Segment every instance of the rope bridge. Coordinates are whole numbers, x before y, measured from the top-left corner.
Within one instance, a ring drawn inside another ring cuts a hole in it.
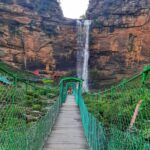
[[[149,111],[150,105],[150,68],[149,66],[145,68],[143,72],[128,80],[125,80],[116,86],[113,86],[109,89],[102,92],[94,93],[86,93],[82,95],[82,80],[77,78],[64,78],[60,81],[59,92],[58,92],[57,88],[51,88],[38,81],[33,81],[18,77],[18,76],[6,71],[5,69],[0,68],[0,76],[8,82],[0,82],[0,150],[41,150],[55,123],[55,121],[59,113],[62,103],[65,103],[68,89],[71,88],[75,97],[76,102],[79,107],[85,136],[91,150],[146,150],[150,149],[150,115]]]

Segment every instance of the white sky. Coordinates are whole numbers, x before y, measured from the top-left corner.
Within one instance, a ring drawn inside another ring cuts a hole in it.
[[[84,15],[88,7],[89,0],[60,0],[61,5],[63,12],[64,16],[68,18],[71,18],[76,19],[80,18],[80,16]]]

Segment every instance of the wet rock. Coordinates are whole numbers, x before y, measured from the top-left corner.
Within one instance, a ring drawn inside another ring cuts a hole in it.
[[[38,111],[32,111],[31,114],[32,115],[36,117],[40,117],[42,114],[42,112]]]
[[[37,117],[30,115],[26,115],[26,119],[27,123],[38,121],[39,117]]]
[[[72,60],[73,54],[69,52],[74,50],[73,45],[76,43],[75,38],[74,30],[75,20],[67,19],[63,17],[62,11],[57,0],[51,0],[53,1],[46,0],[38,1],[40,0],[30,1],[23,0],[11,1],[7,2],[7,1],[0,0],[0,14],[1,12],[0,21],[0,59],[16,67],[24,69],[33,70],[40,69],[44,70],[49,67],[50,71],[56,67],[61,68],[60,64],[62,63],[59,61],[67,57],[67,59]],[[71,45],[69,49],[65,49],[69,44]],[[63,55],[58,55],[61,53]]]

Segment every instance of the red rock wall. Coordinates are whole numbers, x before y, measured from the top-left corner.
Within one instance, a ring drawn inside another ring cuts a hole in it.
[[[150,38],[150,12],[149,8],[150,4],[150,1],[146,0],[139,1],[139,0],[95,0],[90,0],[90,4],[87,13],[87,18],[93,20],[90,38],[90,51],[91,55],[90,60],[90,67],[91,87],[104,87],[109,86],[114,83],[118,82],[124,78],[132,75],[142,70],[144,65],[150,64],[150,44],[149,46]]]
[[[75,21],[64,19],[61,10],[57,1],[56,0],[50,1],[47,0],[39,1],[38,0],[34,1],[19,0],[17,1],[0,1],[0,59],[5,62],[10,64],[16,67],[33,70],[38,69],[55,69],[57,66],[59,70],[60,69],[66,68],[65,63],[61,64],[66,60],[72,60],[73,55],[72,53],[73,49],[70,43],[75,43],[75,37],[74,26],[71,25]],[[48,4],[50,6],[44,6]],[[61,62],[59,61],[64,60]]]

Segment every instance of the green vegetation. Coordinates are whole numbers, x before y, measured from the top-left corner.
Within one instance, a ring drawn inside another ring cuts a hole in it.
[[[21,78],[27,80],[32,79],[30,80],[34,79],[35,80],[39,78],[35,75],[33,73],[22,70],[21,70],[14,68],[7,64],[0,61],[0,68],[2,73],[2,70],[6,73],[10,75],[11,76],[12,75],[13,76],[17,76],[15,77]]]
[[[10,128],[22,127],[22,125],[28,126],[34,122],[39,120],[40,118],[46,114],[48,110],[55,102],[59,93],[59,92],[58,88],[52,86],[52,85],[53,81],[49,82],[48,83],[50,86],[45,85],[45,81],[44,83],[33,83],[23,78],[25,76],[31,78],[29,77],[34,77],[34,75],[30,73],[17,70],[3,63],[0,63],[0,76],[5,77],[6,79],[12,83],[13,84],[7,84],[7,82],[4,82],[0,81],[0,116],[1,114],[0,121],[0,131],[8,130]],[[46,85],[47,83],[48,80],[46,80]]]
[[[150,146],[149,142],[150,140],[150,115],[149,111],[150,105],[150,66],[146,67],[142,73],[128,80],[123,80],[120,84],[102,92],[96,93],[84,93],[81,97],[79,82],[82,83],[82,80],[73,77],[71,78],[63,78],[60,83],[60,98],[56,98],[59,94],[59,89],[55,87],[53,81],[50,79],[37,80],[38,82],[31,80],[29,81],[22,77],[27,76],[31,77],[28,73],[12,72],[16,69],[11,68],[4,64],[0,70],[0,76],[5,78],[6,82],[0,81],[0,140],[2,144],[0,144],[0,149],[20,150],[21,148],[36,150],[41,147],[47,134],[52,128],[58,113],[59,113],[60,103],[64,102],[68,91],[68,87],[71,87],[75,96],[76,101],[79,105],[85,135],[91,149],[124,150],[147,150]]]
[[[120,149],[142,149],[146,150],[149,146],[148,141],[150,141],[150,112],[149,114],[150,108],[150,69],[148,66],[141,74],[136,76],[131,79],[125,80],[116,86],[112,86],[111,89],[107,90],[103,92],[95,93],[87,93],[83,94],[84,100],[89,112],[100,122],[101,126],[106,133],[105,134],[106,141],[104,141],[108,143],[108,147],[114,148],[115,150]]]
[[[1,107],[0,114],[2,114],[2,116],[0,120],[0,130],[3,130],[12,127],[16,127],[18,121],[18,126],[22,126],[22,124],[27,124],[31,123],[40,119],[41,115],[45,115],[47,111],[45,111],[47,107],[49,107],[54,104],[55,101],[57,96],[58,96],[58,90],[56,89],[48,89],[50,90],[42,89],[34,89],[36,88],[28,85],[24,85],[26,84],[24,83],[18,83],[17,86],[3,85],[1,85],[0,90],[0,103]],[[36,120],[34,119],[32,120],[31,118],[35,118],[36,116]],[[27,86],[28,86],[27,89],[29,89],[30,90],[26,90],[26,87]],[[38,111],[40,112],[35,112],[33,111]]]

